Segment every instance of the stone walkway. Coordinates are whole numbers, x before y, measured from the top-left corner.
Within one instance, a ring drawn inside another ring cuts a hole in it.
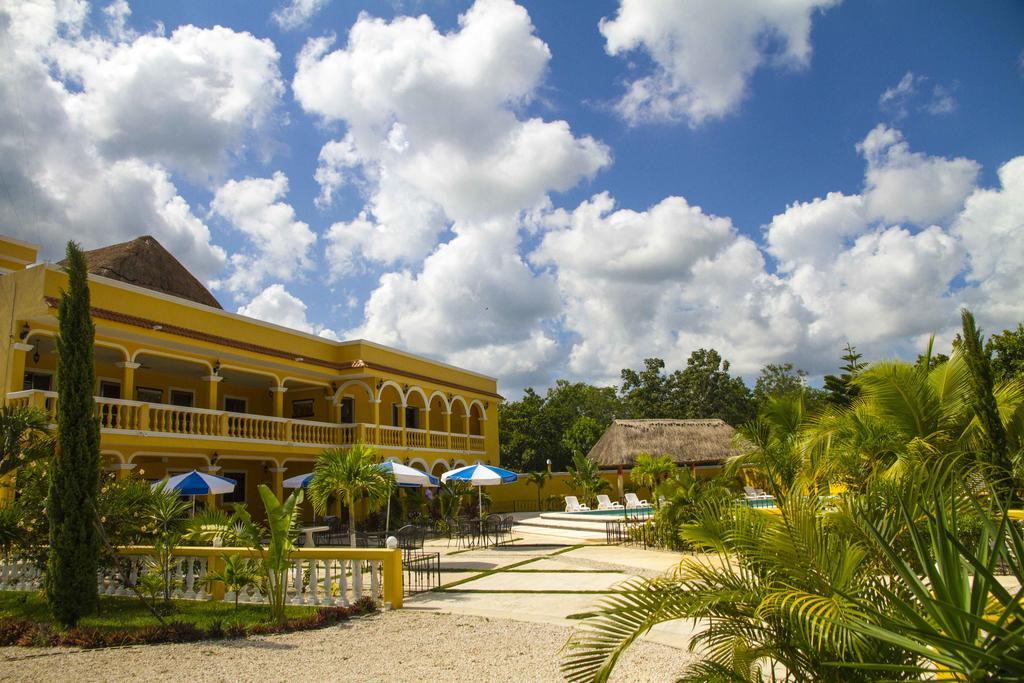
[[[405,601],[405,609],[421,611],[506,619],[574,628],[580,623],[578,615],[593,611],[602,598],[614,592],[619,584],[637,576],[651,578],[670,572],[679,564],[683,554],[627,547],[598,545],[577,545],[570,539],[559,542],[549,536],[519,536],[515,544],[497,549],[491,548],[460,550],[448,548],[443,542],[428,544],[428,550],[442,553],[442,590],[419,594]],[[691,637],[697,628],[692,622],[678,622],[658,626],[645,636],[646,640],[681,649],[687,648]]]

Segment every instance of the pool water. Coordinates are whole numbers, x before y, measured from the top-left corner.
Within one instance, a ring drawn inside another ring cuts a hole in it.
[[[654,508],[646,508],[628,509],[596,510],[573,512],[568,514],[597,517],[625,518],[627,515],[632,518],[637,517],[645,518],[653,515]]]

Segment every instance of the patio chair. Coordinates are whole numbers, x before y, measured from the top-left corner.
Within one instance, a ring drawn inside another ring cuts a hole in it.
[[[565,496],[565,504],[566,502],[565,511],[568,512],[573,512],[588,511],[590,510],[589,506],[580,504],[576,496]]]
[[[743,489],[745,498],[749,500],[761,500],[773,498],[774,497],[762,490],[749,486],[744,486]]]
[[[599,494],[597,497],[598,505],[597,510],[610,510],[623,509],[623,505],[618,502],[612,502],[607,494]]]
[[[644,508],[651,507],[650,503],[646,499],[642,500],[633,492],[625,493],[625,508],[628,509]]]

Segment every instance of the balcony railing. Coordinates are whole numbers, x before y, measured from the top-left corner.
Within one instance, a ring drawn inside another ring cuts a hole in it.
[[[190,438],[203,437],[316,446],[350,445],[360,443],[396,448],[434,449],[482,453],[485,449],[484,436],[449,433],[362,423],[341,424],[266,416],[99,397],[94,397],[96,415],[105,433],[129,432]],[[27,390],[7,394],[7,403],[12,406],[33,406],[45,412],[52,423],[56,421],[57,392]]]

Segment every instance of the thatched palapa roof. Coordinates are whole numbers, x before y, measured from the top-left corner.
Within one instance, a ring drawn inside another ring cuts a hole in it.
[[[221,305],[205,287],[169,252],[154,238],[147,235],[133,240],[88,251],[84,253],[89,272],[98,275],[220,309]]]
[[[656,455],[668,454],[679,465],[719,464],[728,457],[740,453],[733,444],[734,428],[720,419],[692,419],[686,420],[670,419],[620,420],[616,419],[609,427],[590,451],[588,457],[602,468],[632,467],[638,454],[645,453]]]

